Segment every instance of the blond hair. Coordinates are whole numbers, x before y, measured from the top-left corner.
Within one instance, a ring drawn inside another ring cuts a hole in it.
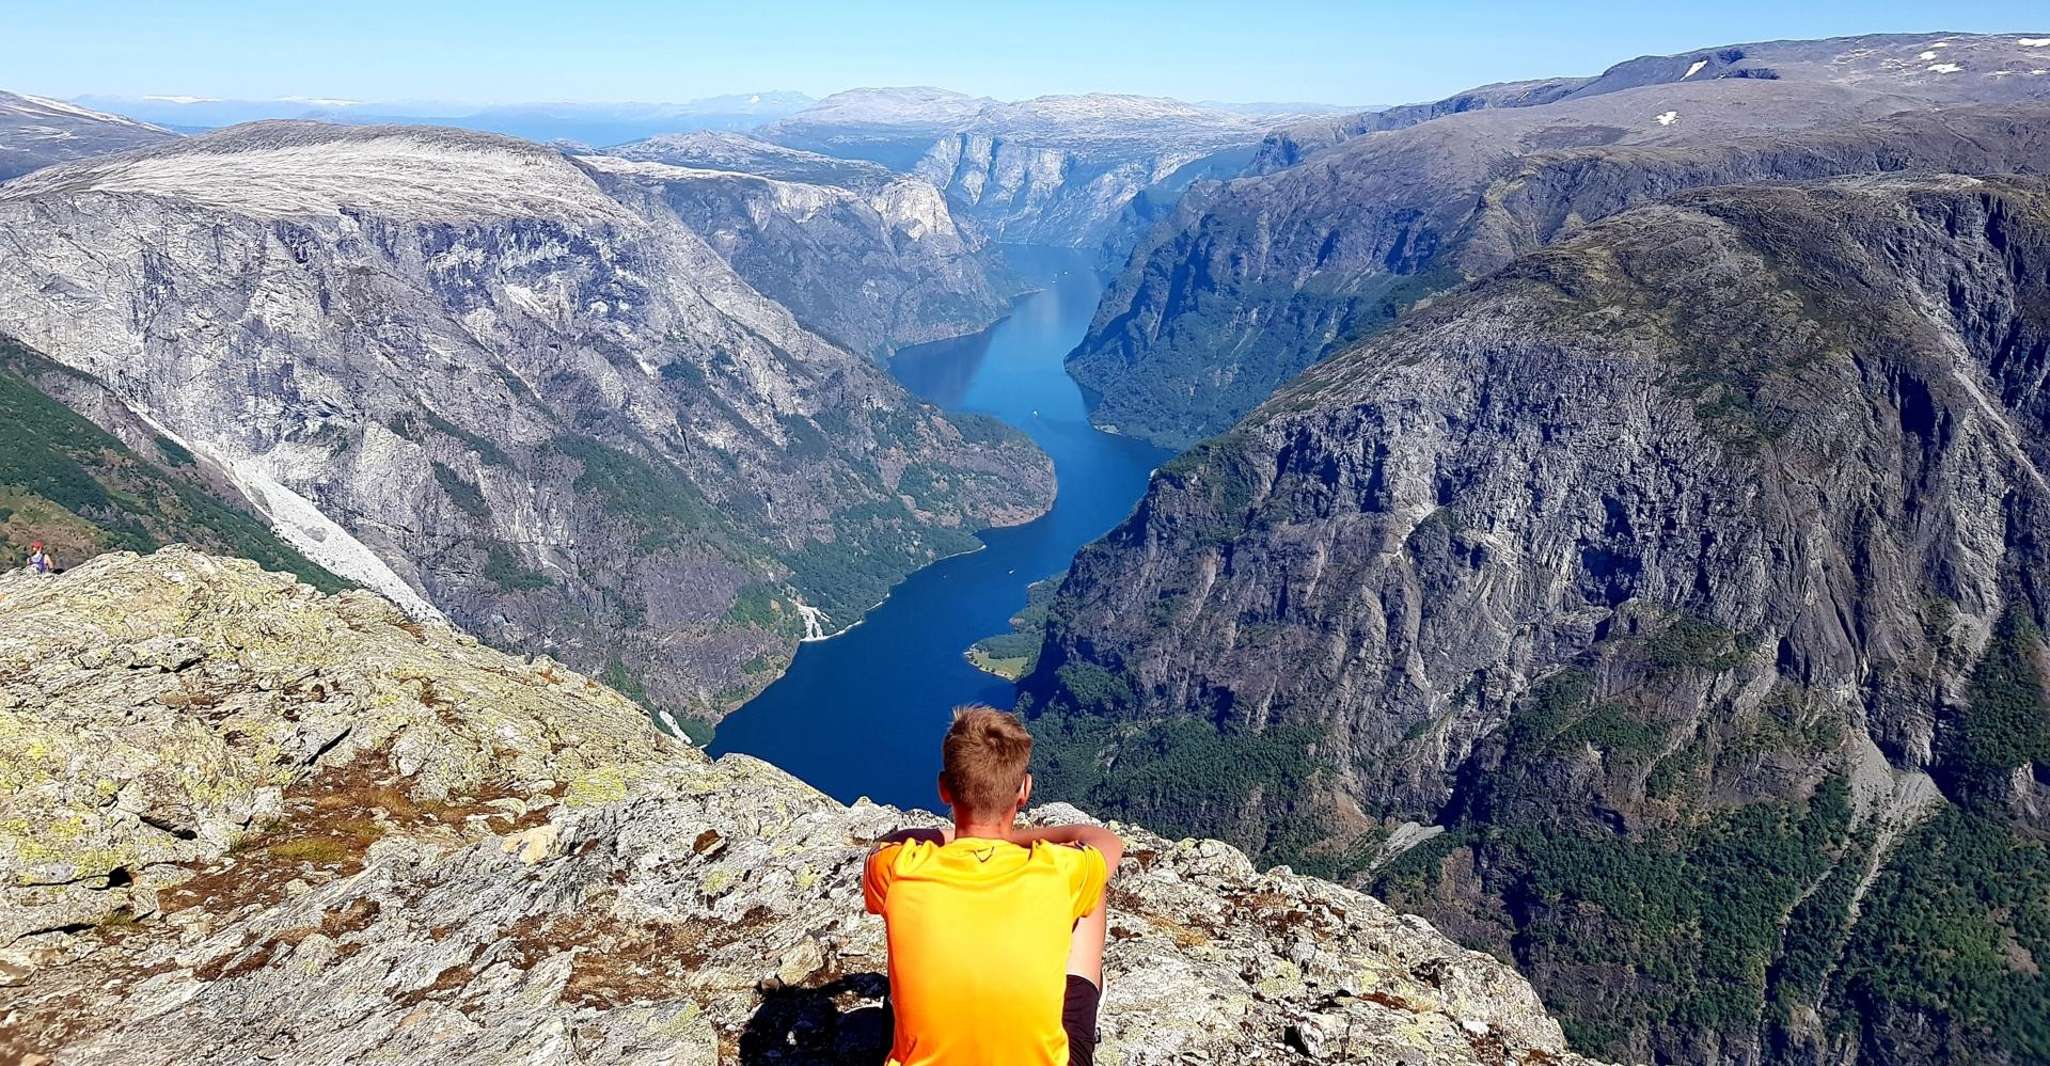
[[[985,817],[1001,816],[1013,805],[1027,773],[1033,741],[1031,736],[1016,716],[981,704],[956,707],[953,722],[944,740],[942,779],[957,814]]]

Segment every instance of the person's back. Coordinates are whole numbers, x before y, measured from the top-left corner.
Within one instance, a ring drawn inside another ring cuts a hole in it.
[[[42,542],[35,542],[32,547],[28,563],[31,570],[38,574],[46,574],[50,573],[53,563]]]
[[[903,1066],[946,1064],[1085,1064],[1092,1061],[1104,931],[1103,889],[1122,847],[1113,833],[1087,826],[1018,830],[1011,825],[1029,795],[1029,736],[1014,718],[984,707],[960,711],[948,738],[940,792],[957,817],[954,832],[904,833],[871,856],[863,885],[867,906],[886,919],[895,1035],[891,1062]]]

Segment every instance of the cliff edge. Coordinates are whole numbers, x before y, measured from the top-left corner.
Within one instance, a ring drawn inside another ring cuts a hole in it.
[[[858,868],[869,840],[925,815],[862,803],[846,808],[769,765],[736,755],[714,761],[657,733],[640,707],[555,662],[508,657],[440,624],[417,622],[364,590],[331,596],[249,564],[170,547],[149,556],[108,554],[57,578],[0,575],[0,1053],[25,1062],[567,1063],[879,1062],[888,1040],[883,927],[859,907]],[[1123,830],[1131,846],[1114,886],[1103,1063],[1342,1061],[1411,1064],[1577,1062],[1531,988],[1509,968],[1364,895],[1279,869],[1262,874],[1231,846]]]

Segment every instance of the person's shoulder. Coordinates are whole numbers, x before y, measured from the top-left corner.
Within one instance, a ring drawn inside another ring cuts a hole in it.
[[[1065,869],[1104,863],[1104,857],[1100,850],[1091,845],[1082,843],[1065,843],[1039,842],[1034,849],[1049,856],[1054,863]]]
[[[938,842],[917,838],[880,841],[871,853],[868,861],[872,865],[879,865],[887,867],[902,867],[907,864],[914,864],[924,861],[939,851],[942,845]]]

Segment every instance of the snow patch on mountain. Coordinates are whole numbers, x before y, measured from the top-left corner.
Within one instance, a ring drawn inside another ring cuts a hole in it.
[[[320,510],[312,501],[282,484],[272,472],[269,460],[259,456],[230,461],[200,441],[187,444],[228,471],[242,494],[270,520],[275,533],[309,558],[337,575],[367,586],[390,599],[417,619],[445,620],[444,616],[368,547]]]

